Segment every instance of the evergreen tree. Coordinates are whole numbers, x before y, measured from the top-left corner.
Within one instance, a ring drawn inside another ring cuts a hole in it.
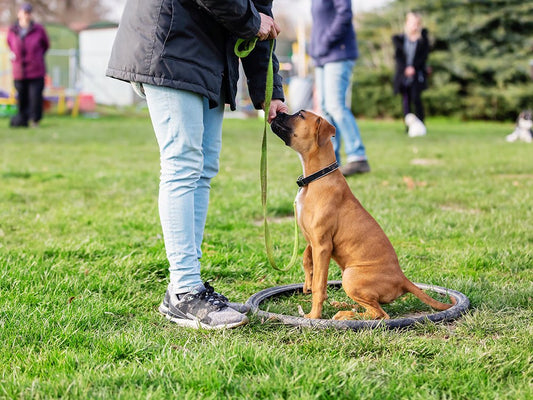
[[[429,31],[433,49],[428,60],[432,70],[429,90],[423,94],[429,115],[458,115],[465,118],[514,119],[522,109],[533,108],[533,83],[530,63],[533,58],[533,2],[517,0],[396,0],[384,9],[376,13],[359,16],[357,25],[361,56],[356,73],[356,87],[354,91],[354,112],[370,116],[400,116],[399,99],[392,99],[393,50],[390,38],[395,33],[402,32],[405,13],[411,9],[420,12]]]

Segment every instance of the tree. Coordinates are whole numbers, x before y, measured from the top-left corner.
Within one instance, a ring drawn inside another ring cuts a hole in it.
[[[396,0],[380,12],[363,16],[358,22],[358,36],[362,54],[356,74],[357,87],[354,102],[358,106],[356,112],[366,114],[373,110],[362,110],[372,88],[387,94],[380,100],[382,104],[371,105],[378,113],[398,116],[400,112],[397,99],[392,101],[390,85],[393,68],[393,57],[390,39],[393,33],[402,31],[405,12],[409,10],[420,11],[429,30],[433,48],[429,62],[432,68],[431,87],[424,95],[430,115],[458,115],[465,118],[477,118],[498,119],[516,118],[517,113],[523,109],[533,107],[533,85],[529,63],[533,56],[533,3],[520,0]],[[388,85],[389,91],[383,89]]]
[[[109,10],[102,0],[32,0],[31,3],[33,5],[35,17],[42,23],[58,23],[67,26],[79,26],[88,25],[103,20],[109,12]],[[16,16],[20,2],[16,0],[0,0],[0,24],[6,25],[11,23],[16,20]]]

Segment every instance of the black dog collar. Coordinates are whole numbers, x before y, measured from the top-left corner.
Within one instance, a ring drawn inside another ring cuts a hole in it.
[[[307,185],[312,182],[325,176],[339,168],[339,166],[337,162],[335,160],[335,162],[331,164],[323,169],[308,176],[304,178],[303,175],[298,178],[296,182],[297,184],[300,188]]]

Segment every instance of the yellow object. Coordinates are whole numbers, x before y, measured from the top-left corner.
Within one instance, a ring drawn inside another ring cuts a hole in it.
[[[79,113],[80,103],[80,97],[79,95],[75,95],[74,99],[74,103],[73,108],[71,114],[72,117],[78,117]]]
[[[8,98],[0,98],[0,104],[3,105],[16,105],[16,101],[14,97],[10,97]]]
[[[63,90],[58,96],[58,100],[57,111],[58,115],[64,115],[66,109],[65,94]]]

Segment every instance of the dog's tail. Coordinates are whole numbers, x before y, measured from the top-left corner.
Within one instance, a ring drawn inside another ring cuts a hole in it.
[[[418,298],[423,302],[435,309],[440,310],[445,310],[451,307],[457,303],[456,299],[450,296],[450,301],[451,299],[452,304],[448,304],[440,302],[434,299],[428,295],[414,284],[407,279],[406,278],[405,289],[414,295]]]

